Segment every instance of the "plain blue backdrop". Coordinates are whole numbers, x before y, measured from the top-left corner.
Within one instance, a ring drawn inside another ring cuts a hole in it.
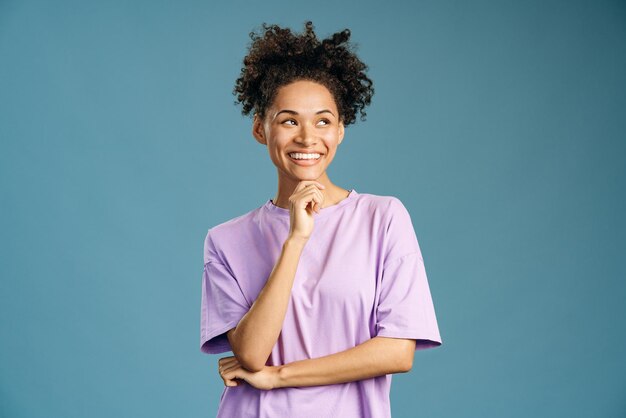
[[[376,92],[366,120],[350,127],[328,174],[335,184],[361,192],[398,196],[410,211],[423,253],[444,345],[416,353],[412,372],[394,376],[391,395],[393,417],[626,417],[626,319],[624,259],[626,167],[626,4],[622,1],[317,1],[213,2],[203,1],[0,1],[0,258],[0,417],[213,417],[224,385],[216,372],[219,355],[201,354],[199,330],[203,241],[208,228],[260,206],[276,194],[276,171],[264,148],[250,136],[251,119],[242,117],[232,94],[252,32],[264,21],[302,30],[305,20],[312,20],[320,38],[349,27],[359,56],[369,65]]]

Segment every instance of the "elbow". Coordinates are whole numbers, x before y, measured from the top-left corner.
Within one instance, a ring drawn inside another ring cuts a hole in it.
[[[400,360],[397,365],[400,373],[406,373],[411,371],[413,363],[414,355],[414,345],[409,344],[405,349],[399,352],[397,358]]]
[[[245,369],[251,372],[257,372],[262,370],[265,366],[266,361],[259,357],[257,353],[242,348],[235,332],[236,329],[232,329],[228,334],[228,338],[234,355],[241,366]],[[269,357],[269,355],[265,358]]]
[[[392,360],[390,362],[387,366],[387,370],[386,374],[405,373],[411,371],[412,367],[413,359],[405,356],[397,356]]]
[[[257,354],[257,353],[245,351],[238,347],[233,347],[233,353],[235,357],[241,366],[245,369],[251,372],[256,372],[261,371],[265,366],[265,362]]]
[[[412,356],[409,358],[405,359],[405,362],[401,365],[401,369],[400,372],[402,373],[406,373],[411,371],[413,363],[413,356]]]
[[[410,372],[412,368],[415,350],[416,345],[416,341],[413,339],[402,340],[402,345],[401,349],[398,354],[398,358],[402,360],[399,365],[400,371],[401,373],[405,373]]]
[[[265,362],[261,361],[260,360],[248,355],[241,355],[236,357],[242,367],[251,372],[258,372],[262,370],[265,366]]]

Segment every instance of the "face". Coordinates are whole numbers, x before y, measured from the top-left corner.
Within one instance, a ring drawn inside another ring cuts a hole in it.
[[[272,105],[268,107],[264,120],[255,115],[253,126],[253,134],[257,141],[266,145],[271,159],[278,170],[280,182],[296,183],[302,180],[317,180],[324,176],[335,155],[338,145],[342,142],[344,134],[344,125],[340,121],[337,107],[333,96],[325,86],[311,81],[295,81],[280,88]],[[292,158],[290,153],[318,153],[320,158],[300,160]]]

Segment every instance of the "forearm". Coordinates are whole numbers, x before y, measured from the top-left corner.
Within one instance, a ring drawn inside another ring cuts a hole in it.
[[[387,374],[408,372],[411,368],[415,345],[415,340],[400,339],[380,337],[375,337],[365,342],[347,350],[318,358],[302,360],[278,366],[276,387],[316,386],[342,383],[370,378]]]
[[[233,352],[243,367],[251,371],[257,371],[263,368],[280,334],[286,313],[296,272],[301,254],[306,243],[298,239],[287,239],[283,245],[281,253],[266,283],[248,312],[243,316],[233,332],[229,336]]]

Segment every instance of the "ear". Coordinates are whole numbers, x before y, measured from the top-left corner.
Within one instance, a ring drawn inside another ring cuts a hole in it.
[[[263,121],[256,112],[254,116],[252,128],[252,133],[254,137],[258,142],[262,144],[267,145],[265,134]]]
[[[342,144],[341,143],[344,137],[345,131],[345,127],[343,121],[341,121],[340,120],[338,129],[339,133],[339,139],[338,144]]]

